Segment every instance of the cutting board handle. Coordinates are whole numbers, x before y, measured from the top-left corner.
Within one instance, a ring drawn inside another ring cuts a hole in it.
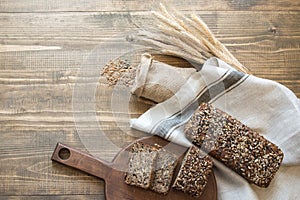
[[[111,166],[112,164],[110,163],[96,158],[87,153],[81,152],[68,146],[64,144],[58,143],[55,149],[51,158],[51,160],[55,161],[68,166],[78,169],[87,173],[94,176],[104,179],[109,175],[112,169]]]

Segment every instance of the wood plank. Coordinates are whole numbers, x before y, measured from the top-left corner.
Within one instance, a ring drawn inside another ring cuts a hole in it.
[[[2,25],[0,31],[0,39],[4,45],[36,45],[61,47],[65,49],[82,49],[94,47],[102,41],[109,39],[114,35],[132,30],[136,25],[131,22],[150,24],[153,22],[147,13],[137,14],[132,14],[133,17],[126,13],[74,13],[28,14],[18,14],[0,13],[0,21]],[[198,12],[203,19],[216,35],[219,39],[231,41],[235,45],[239,44],[244,46],[270,40],[273,41],[286,38],[293,40],[299,40],[300,31],[299,26],[300,12],[247,12],[230,11],[226,12]],[[279,48],[284,42],[274,44],[273,46]],[[123,35],[115,38],[125,37]]]
[[[34,14],[26,13],[19,14],[7,13],[0,13],[0,21],[2,26],[0,28],[0,38],[1,44],[8,45],[31,45],[54,46],[56,47],[78,49],[90,48],[100,43],[101,41],[106,40],[117,34],[132,30],[136,26],[132,21],[140,25],[145,24],[151,25],[152,21],[147,12],[141,13],[132,13],[130,16],[127,12],[119,13],[87,13],[38,13]],[[236,43],[241,43],[244,39],[244,46],[251,42],[258,42],[262,40],[272,40],[283,37],[289,37],[289,39],[299,39],[299,22],[300,16],[299,12],[252,12],[227,11],[213,12],[202,11],[197,12],[208,25],[219,39],[230,39]]]
[[[47,131],[47,127],[38,131],[36,128],[29,131],[19,130],[21,131],[8,130],[1,126],[1,141],[6,141],[1,143],[0,152],[1,152],[0,161],[0,176],[1,180],[0,187],[0,191],[1,195],[28,195],[53,194],[57,195],[74,194],[96,194],[103,197],[103,181],[87,175],[76,170],[71,169],[52,162],[50,159],[52,152],[56,144],[57,140],[66,141],[74,146],[83,149],[82,145],[79,146],[80,142],[75,136],[75,130],[63,130],[63,129],[55,131]]]
[[[65,13],[51,14],[39,13],[34,15],[25,13],[19,14],[7,14],[0,14],[0,21],[3,25],[0,34],[0,39],[7,44],[16,45],[28,45],[59,46],[63,49],[57,50],[4,52],[0,53],[0,65],[2,70],[31,70],[41,71],[50,70],[55,79],[60,79],[60,83],[65,83],[62,79],[71,79],[75,77],[75,71],[71,72],[63,71],[69,69],[76,69],[80,68],[93,48],[100,48],[101,41],[105,41],[116,46],[120,44],[116,41],[120,38],[108,39],[114,34],[118,34],[127,30],[131,30],[134,26],[128,18],[128,14],[124,13]],[[224,44],[228,46],[235,56],[257,76],[274,80],[283,83],[287,83],[289,87],[299,96],[299,90],[296,83],[286,82],[289,80],[297,80],[299,76],[300,25],[298,22],[300,19],[300,12],[249,12],[225,11],[212,12],[198,12],[216,35]],[[140,13],[135,15],[136,22],[148,19],[147,13]],[[0,82],[7,84],[17,84],[21,79],[10,79],[11,83],[4,78]],[[31,83],[42,81],[33,78]],[[77,21],[81,21],[80,29]],[[64,77],[64,73],[70,74]],[[51,81],[52,77],[45,81]],[[276,29],[276,33],[272,27]]]
[[[82,0],[74,0],[64,1],[54,0],[45,2],[41,0],[19,0],[15,1],[5,0],[0,0],[0,12],[63,12],[70,11],[74,12],[81,11],[103,11],[107,12],[116,11],[139,11],[148,10],[151,8],[157,8],[157,1],[153,0],[147,2],[146,5],[144,1],[136,0],[127,1],[129,0],[100,1],[94,0],[90,1]],[[263,1],[253,0],[215,0],[207,1],[189,0],[185,1],[165,0],[166,4],[174,7],[179,10],[186,10],[190,11],[195,10],[211,11],[220,10],[260,10],[269,11],[292,10],[300,10],[300,1],[283,0],[279,1],[267,0]]]
[[[97,200],[104,199],[106,198],[102,195],[50,195],[52,196],[46,195],[39,195],[35,196],[31,195],[18,196],[14,195],[15,196],[11,196],[5,195],[7,196],[2,196],[2,199],[19,200],[23,200],[27,199],[38,200],[42,199],[45,200],[63,200],[68,199],[85,200]]]

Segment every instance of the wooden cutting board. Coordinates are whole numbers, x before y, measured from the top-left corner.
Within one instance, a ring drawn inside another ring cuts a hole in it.
[[[120,151],[115,157],[112,162],[107,162],[94,157],[91,155],[81,152],[66,145],[58,143],[54,151],[51,159],[58,162],[82,171],[102,179],[105,181],[105,194],[107,200],[142,200],[140,199],[154,200],[158,199],[165,200],[193,200],[197,199],[202,200],[217,200],[217,186],[213,172],[210,176],[206,187],[202,195],[198,198],[196,198],[179,191],[171,189],[167,195],[158,194],[150,190],[146,190],[135,186],[130,186],[124,183],[125,170],[127,169],[129,157],[128,151],[133,143]],[[137,140],[152,145],[157,144],[162,146],[169,151],[180,157],[179,159],[181,160],[186,150],[186,148],[167,141],[157,136],[152,136]],[[174,172],[177,174],[179,169],[179,164]]]

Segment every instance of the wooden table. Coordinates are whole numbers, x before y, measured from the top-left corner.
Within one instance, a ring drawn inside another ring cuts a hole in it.
[[[117,0],[95,1],[72,0],[66,1],[0,0],[0,198],[13,197],[35,199],[62,199],[66,198],[83,199],[104,199],[104,183],[100,180],[77,171],[52,162],[50,158],[55,146],[58,141],[71,145],[84,151],[87,150],[78,131],[78,125],[84,131],[91,135],[90,142],[94,140],[91,125],[88,117],[81,125],[74,123],[73,90],[77,82],[88,83],[88,77],[81,77],[77,75],[77,70],[81,68],[93,49],[113,35],[130,30],[134,27],[130,20],[129,13],[136,14],[141,20],[148,15],[147,8],[143,5],[144,1],[132,0]],[[176,8],[189,14],[192,10],[201,16],[215,34],[231,51],[256,76],[277,81],[288,87],[300,98],[300,1],[294,0],[283,0],[279,1],[265,0],[209,0],[194,0],[182,1],[168,0]],[[103,126],[106,131],[110,131],[110,137],[120,145],[130,141],[135,138],[130,135],[120,138],[121,129],[116,124],[111,114],[100,107],[96,110],[96,114],[103,122]],[[107,145],[93,150],[88,149],[98,156],[108,160],[112,158],[116,152]],[[100,104],[103,99],[99,98],[93,103]]]

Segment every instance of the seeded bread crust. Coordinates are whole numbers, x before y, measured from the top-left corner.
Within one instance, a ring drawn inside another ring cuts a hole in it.
[[[268,187],[271,181],[274,177],[280,166],[284,156],[282,151],[275,145],[233,117],[209,104],[203,103],[199,107],[186,125],[185,128],[185,134],[194,144],[203,149],[215,158],[219,160],[242,176],[249,182],[261,187]]]
[[[146,189],[150,188],[152,181],[153,181],[156,161],[157,156],[158,152],[157,153],[157,148],[143,143],[142,142],[138,142],[134,144],[133,145],[130,151],[129,168],[127,172],[125,174],[125,183],[131,185],[137,186]]]
[[[171,186],[172,178],[177,164],[177,160],[176,156],[171,153],[170,153],[164,149],[159,149],[157,159],[153,182],[151,186],[151,190],[163,194],[167,194]]]
[[[191,146],[185,156],[181,164],[181,166],[178,174],[174,182],[172,187],[175,189],[182,191],[195,197],[197,197],[201,196],[202,192],[203,192],[208,180],[208,178],[210,175],[212,170],[213,164],[212,160],[206,155],[198,148],[195,146]]]

